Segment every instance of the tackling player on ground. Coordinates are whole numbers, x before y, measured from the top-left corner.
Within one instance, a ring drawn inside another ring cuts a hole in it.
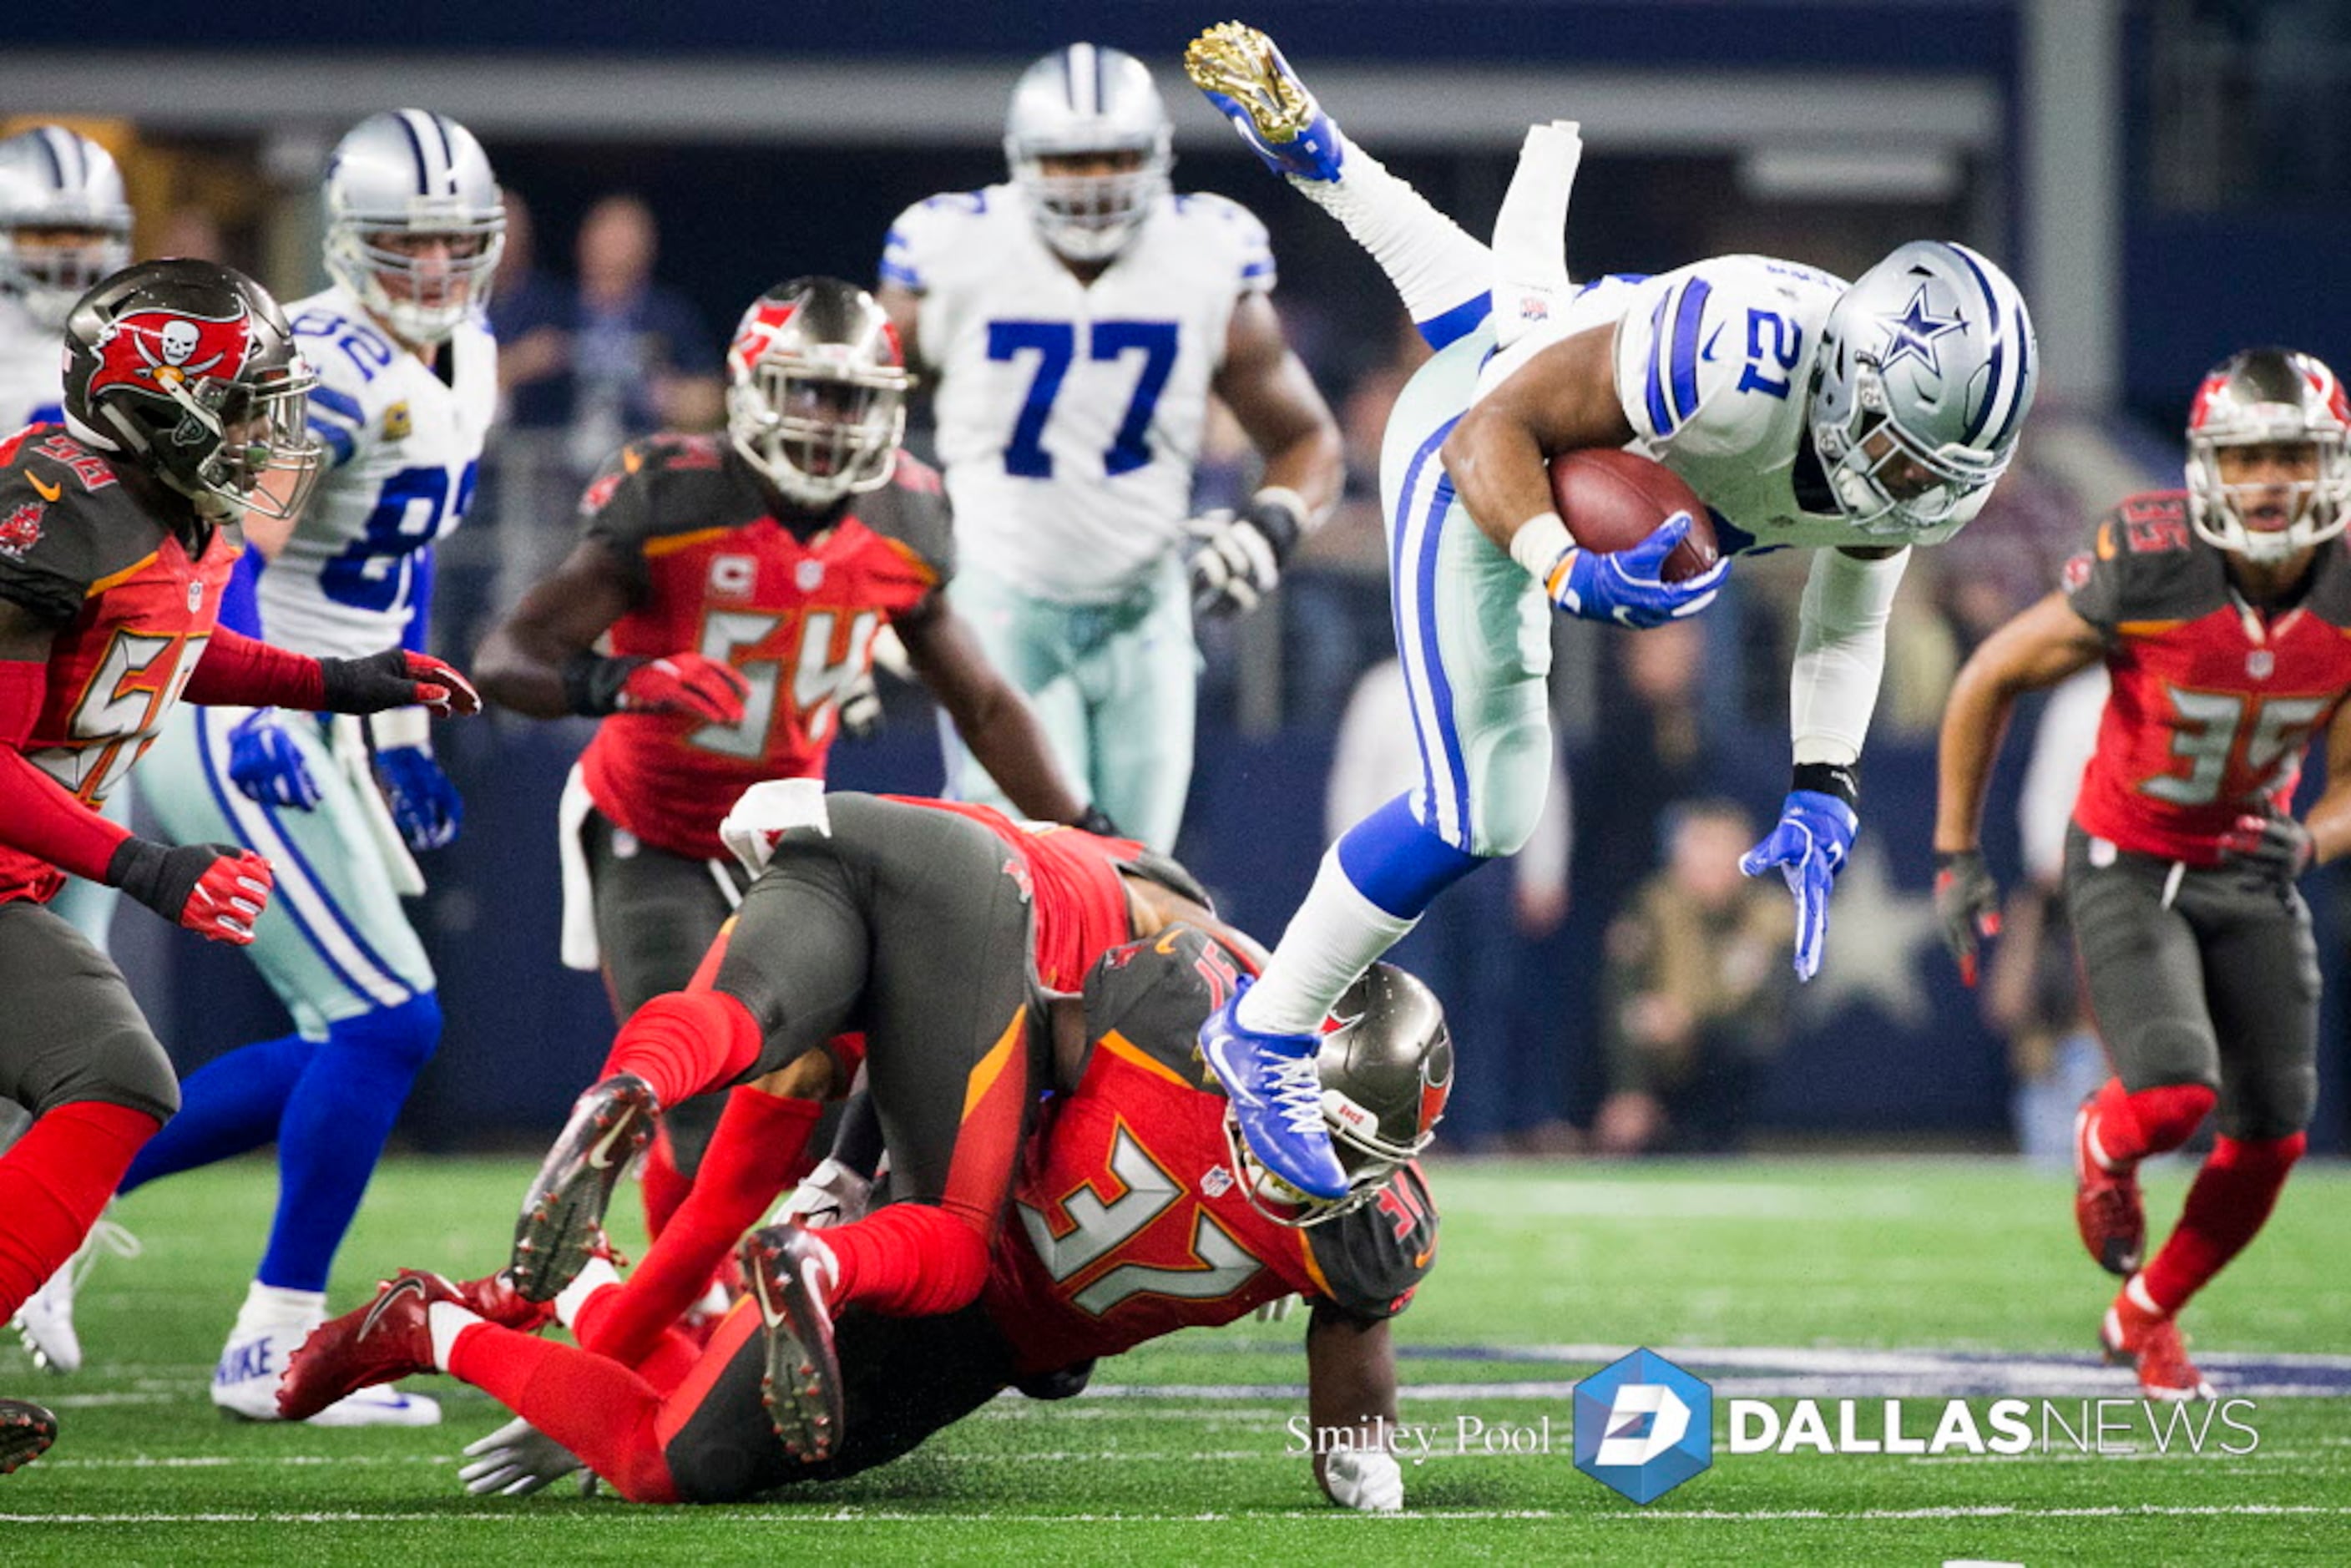
[[[1904,246],[1850,285],[1805,266],[1751,256],[1714,258],[1660,276],[1568,283],[1559,244],[1579,143],[1562,122],[1531,131],[1489,251],[1337,131],[1263,34],[1237,23],[1209,29],[1187,51],[1186,69],[1269,166],[1335,216],[1385,269],[1436,355],[1407,385],[1390,417],[1382,460],[1395,615],[1423,762],[1423,782],[1353,827],[1334,846],[1261,978],[1203,1031],[1203,1051],[1234,1097],[1252,1148],[1284,1179],[1317,1197],[1341,1191],[1343,1176],[1322,1125],[1311,1059],[1314,1031],[1347,983],[1410,929],[1443,887],[1524,843],[1538,818],[1551,768],[1549,610],[1641,628],[1698,612],[1719,588],[1722,568],[1668,584],[1656,572],[1691,525],[1674,517],[1637,547],[1605,558],[1583,551],[1554,507],[1546,460],[1581,448],[1631,447],[1668,465],[1707,503],[1724,555],[1789,546],[1814,549],[1792,681],[1792,785],[1777,826],[1740,863],[1749,875],[1781,869],[1797,900],[1796,972],[1809,978],[1822,959],[1829,894],[1856,830],[1857,762],[1877,690],[1888,614],[1910,546],[1947,539],[1976,514],[2011,458],[2037,375],[2032,329],[2018,291],[1994,265],[1966,247],[1926,240]]]
[[[1009,183],[935,196],[901,214],[886,237],[879,292],[914,364],[935,377],[938,441],[965,562],[952,593],[997,667],[1030,696],[1061,761],[1123,829],[1164,853],[1174,847],[1192,773],[1196,670],[1194,617],[1246,612],[1271,591],[1290,553],[1339,497],[1343,450],[1337,424],[1285,338],[1270,299],[1276,269],[1262,225],[1220,195],[1170,193],[1170,122],[1148,68],[1124,52],[1077,43],[1033,63],[1017,82],[1006,124]],[[1212,393],[1229,409],[1266,465],[1259,488],[1239,513],[1189,514]],[[948,793],[1002,806],[949,735]]]
[[[2066,903],[2093,1011],[2116,1072],[2084,1106],[2076,1124],[2077,1225],[2093,1258],[2126,1281],[2100,1326],[2108,1359],[2134,1364],[2144,1390],[2160,1400],[2210,1396],[2211,1388],[2187,1357],[2176,1317],[2188,1301],[2259,1233],[2303,1147],[2315,1097],[2319,974],[2307,907],[2294,884],[2305,869],[2351,848],[2351,560],[2337,537],[2351,519],[2351,402],[2333,371],[2311,356],[2269,348],[2233,356],[2202,382],[2189,417],[2187,489],[2133,496],[2098,525],[2088,550],[2067,563],[2064,586],[1988,638],[1959,673],[1941,729],[1937,899],[1947,939],[1972,984],[1978,936],[1994,934],[1999,895],[1977,844],[1983,799],[2013,700],[2103,659],[2114,683],[2065,847]],[[2135,1171],[2145,1156],[2180,1147],[2217,1107],[2220,1134],[2190,1187],[2178,1228],[2145,1267],[2145,1218]],[[2302,821],[2290,814],[2306,747],[2325,731],[2327,787]]]
[[[776,285],[747,308],[729,350],[728,437],[659,436],[624,447],[585,492],[580,544],[485,643],[476,662],[489,699],[536,716],[603,716],[566,790],[561,836],[566,871],[564,960],[576,968],[602,967],[617,1017],[625,1020],[655,997],[684,989],[748,883],[719,841],[722,821],[747,787],[766,779],[822,779],[844,695],[869,674],[877,633],[894,629],[914,673],[1021,813],[1042,821],[1111,826],[1066,786],[1036,715],[990,662],[946,591],[957,564],[948,508],[936,474],[901,450],[907,378],[884,314],[861,288],[816,277]],[[647,1167],[646,1207],[655,1234],[684,1197],[718,1112],[717,1103],[671,1103]]]
[[[98,810],[153,740],[175,704],[282,705],[315,711],[367,714],[410,703],[470,713],[478,704],[461,676],[436,661],[393,647],[361,657],[320,659],[271,646],[215,624],[246,517],[282,517],[298,511],[322,456],[303,419],[312,379],[275,300],[244,275],[207,263],[177,259],[124,269],[84,296],[68,319],[62,425],[36,424],[0,443],[0,987],[13,1015],[0,1043],[0,1093],[35,1112],[33,1128],[0,1158],[0,1314],[12,1313],[70,1257],[136,1155],[180,1105],[173,1071],[111,960],[45,906],[68,873],[105,883],[211,940],[250,944],[273,884],[268,862],[235,844],[165,845],[136,838]],[[56,1421],[37,1406],[0,1399],[0,1472],[14,1469],[48,1446]]]
[[[543,1322],[494,1281],[455,1287],[434,1276],[403,1271],[367,1306],[320,1330],[298,1358],[285,1396],[297,1412],[365,1380],[442,1368],[493,1393],[527,1420],[478,1445],[466,1478],[475,1490],[530,1491],[583,1462],[634,1500],[736,1501],[791,1482],[839,1479],[898,1457],[1013,1385],[1053,1397],[1077,1392],[1092,1362],[1186,1326],[1223,1324],[1295,1290],[1314,1302],[1306,1341],[1315,1476],[1334,1502],[1372,1512],[1403,1506],[1403,1473],[1382,1440],[1396,1421],[1395,1364],[1386,1321],[1404,1309],[1435,1260],[1438,1215],[1413,1160],[1428,1145],[1449,1089],[1453,1059],[1439,1008],[1423,986],[1383,965],[1358,982],[1317,1060],[1352,1178],[1348,1197],[1334,1203],[1286,1204],[1233,1132],[1225,1099],[1193,1051],[1199,1023],[1231,988],[1247,956],[1181,925],[1107,954],[1086,977],[1081,997],[1061,997],[1037,1009],[1061,1093],[1028,1145],[1013,1198],[1019,1223],[997,1233],[976,1301],[943,1315],[908,1316],[920,1303],[873,1297],[847,1306],[837,1284],[803,1289],[789,1333],[763,1345],[754,1304],[741,1303],[699,1356],[665,1326],[679,1301],[641,1311],[656,1256],[622,1285],[606,1269],[581,1278],[558,1305],[583,1348],[542,1343],[517,1330]],[[764,1291],[775,1282],[760,1260],[784,1245],[809,1256],[853,1255],[859,1231],[907,1218],[903,1202],[825,1231],[762,1230],[745,1246]],[[780,1388],[774,1413],[801,1453],[777,1440],[762,1386],[806,1365],[830,1392],[815,1401],[826,1440],[811,1452]],[[750,1182],[735,1200],[738,1232],[775,1190]]]
[[[431,753],[426,711],[417,707],[331,726],[264,708],[183,713],[159,738],[151,802],[162,824],[180,841],[236,841],[266,856],[277,870],[279,897],[250,952],[293,1019],[293,1033],[238,1048],[189,1075],[182,1114],[131,1167],[123,1189],[277,1142],[280,1193],[269,1236],[214,1375],[213,1402],[246,1418],[275,1420],[274,1384],[292,1347],[322,1316],[330,1267],[400,1110],[443,1031],[434,974],[400,899],[423,891],[410,852],[443,846],[456,831],[461,803]],[[409,109],[368,117],[337,144],[323,187],[326,267],[335,285],[288,310],[295,340],[320,376],[308,412],[329,468],[300,516],[257,528],[224,617],[319,655],[348,656],[392,644],[424,646],[434,541],[459,522],[469,503],[496,398],[496,348],[482,310],[502,243],[504,214],[490,164],[470,132],[444,115]],[[385,1393],[325,1414],[324,1424],[429,1424],[439,1417],[433,1403]]]

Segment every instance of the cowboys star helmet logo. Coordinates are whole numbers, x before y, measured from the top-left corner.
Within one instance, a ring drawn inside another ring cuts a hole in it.
[[[1962,329],[1966,323],[1960,317],[1938,318],[1933,315],[1928,305],[1927,286],[1921,283],[1900,316],[1883,319],[1888,334],[1879,359],[1879,371],[1889,371],[1905,357],[1918,360],[1929,373],[1940,378],[1941,371],[1936,340],[1947,334]]]
[[[211,373],[232,376],[240,371],[256,346],[248,312],[242,310],[229,318],[204,318],[162,308],[131,311],[109,323],[91,344],[99,361],[85,395],[93,397],[109,385],[127,384],[141,390],[159,390]]]

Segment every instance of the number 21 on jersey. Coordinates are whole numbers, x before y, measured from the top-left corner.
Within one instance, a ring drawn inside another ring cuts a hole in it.
[[[1053,458],[1042,444],[1044,432],[1078,350],[1079,326],[1069,321],[999,320],[987,325],[987,354],[990,361],[1010,362],[1028,353],[1036,355],[1036,370],[1003,453],[1006,471],[1016,476],[1046,479],[1054,477]],[[1095,361],[1118,361],[1130,355],[1139,356],[1140,369],[1124,413],[1102,460],[1104,475],[1113,476],[1142,468],[1151,461],[1147,435],[1155,410],[1173,370],[1179,348],[1179,324],[1173,321],[1106,320],[1092,322],[1087,332],[1087,359]]]

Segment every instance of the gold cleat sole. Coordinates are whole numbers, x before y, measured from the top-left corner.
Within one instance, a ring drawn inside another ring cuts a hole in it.
[[[1317,110],[1301,84],[1279,63],[1270,39],[1260,30],[1237,21],[1212,26],[1187,46],[1184,62],[1186,74],[1197,89],[1228,97],[1248,112],[1259,135],[1270,143],[1284,144],[1295,140],[1313,120]]]

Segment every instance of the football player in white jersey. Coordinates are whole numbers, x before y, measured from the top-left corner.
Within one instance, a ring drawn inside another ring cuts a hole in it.
[[[0,141],[0,436],[32,423],[60,421],[62,332],[71,307],[86,289],[130,263],[131,214],[117,162],[99,143],[63,127],[41,124]],[[50,905],[104,952],[119,892],[73,877]],[[131,791],[122,788],[110,799],[109,819],[128,824]]]
[[[1850,284],[1798,264],[1751,256],[1717,257],[1657,277],[1569,283],[1559,242],[1579,142],[1564,121],[1532,131],[1489,250],[1340,133],[1263,34],[1236,22],[1207,30],[1187,51],[1186,70],[1267,163],[1339,219],[1385,269],[1437,354],[1410,382],[1389,419],[1382,464],[1396,620],[1424,765],[1422,784],[1366,818],[1336,843],[1261,978],[1203,1028],[1204,1054],[1231,1092],[1250,1146],[1280,1178],[1316,1197],[1343,1189],[1311,1063],[1317,1030],[1347,985],[1411,926],[1443,886],[1523,844],[1540,811],[1550,764],[1547,610],[1639,627],[1698,612],[1715,595],[1725,566],[1669,584],[1657,570],[1690,525],[1676,517],[1635,548],[1605,557],[1582,550],[1554,507],[1546,462],[1573,449],[1625,447],[1664,462],[1706,502],[1725,556],[1787,545],[1813,549],[1792,683],[1793,781],[1776,828],[1740,862],[1748,875],[1780,869],[1797,900],[1796,971],[1808,979],[1822,959],[1829,893],[1856,830],[1856,766],[1880,678],[1886,622],[1909,546],[1946,539],[1974,516],[2009,461],[2038,375],[2032,328],[2018,290],[1992,263],[1959,245],[1913,241]]]
[[[235,1050],[187,1078],[182,1117],[135,1162],[121,1189],[277,1141],[281,1197],[266,1250],[214,1377],[214,1402],[242,1416],[276,1419],[275,1385],[292,1350],[322,1317],[329,1268],[399,1110],[442,1032],[434,973],[399,899],[423,888],[409,852],[445,845],[458,828],[459,800],[434,759],[421,708],[324,729],[300,714],[215,708],[175,716],[148,760],[162,780],[147,796],[179,842],[241,842],[270,859],[283,891],[249,951],[294,1018],[294,1033]],[[459,522],[471,498],[496,397],[496,347],[483,308],[505,232],[500,193],[482,148],[465,128],[437,113],[405,109],[366,118],[338,144],[324,183],[325,260],[334,286],[288,307],[295,340],[319,374],[308,416],[332,465],[291,528],[253,528],[239,578],[255,591],[241,611],[286,647],[335,656],[423,641],[434,541]],[[328,1424],[431,1424],[440,1417],[434,1401],[383,1389],[355,1396],[313,1419]]]
[[[1221,196],[1171,193],[1168,117],[1146,67],[1121,51],[1076,43],[1035,63],[1018,80],[1007,121],[1008,183],[929,198],[899,216],[886,239],[878,296],[896,325],[908,362],[935,377],[938,449],[956,520],[962,567],[950,593],[994,664],[1028,694],[1071,777],[1127,833],[1166,852],[1179,827],[1191,771],[1196,665],[1193,616],[1248,611],[1272,588],[1290,550],[1336,499],[1343,472],[1337,423],[1284,339],[1269,298],[1275,267],[1261,224]],[[1191,517],[1191,491],[1212,392],[1228,406],[1264,461],[1263,482],[1240,513]],[[944,732],[951,795],[1007,805],[951,732]]]

